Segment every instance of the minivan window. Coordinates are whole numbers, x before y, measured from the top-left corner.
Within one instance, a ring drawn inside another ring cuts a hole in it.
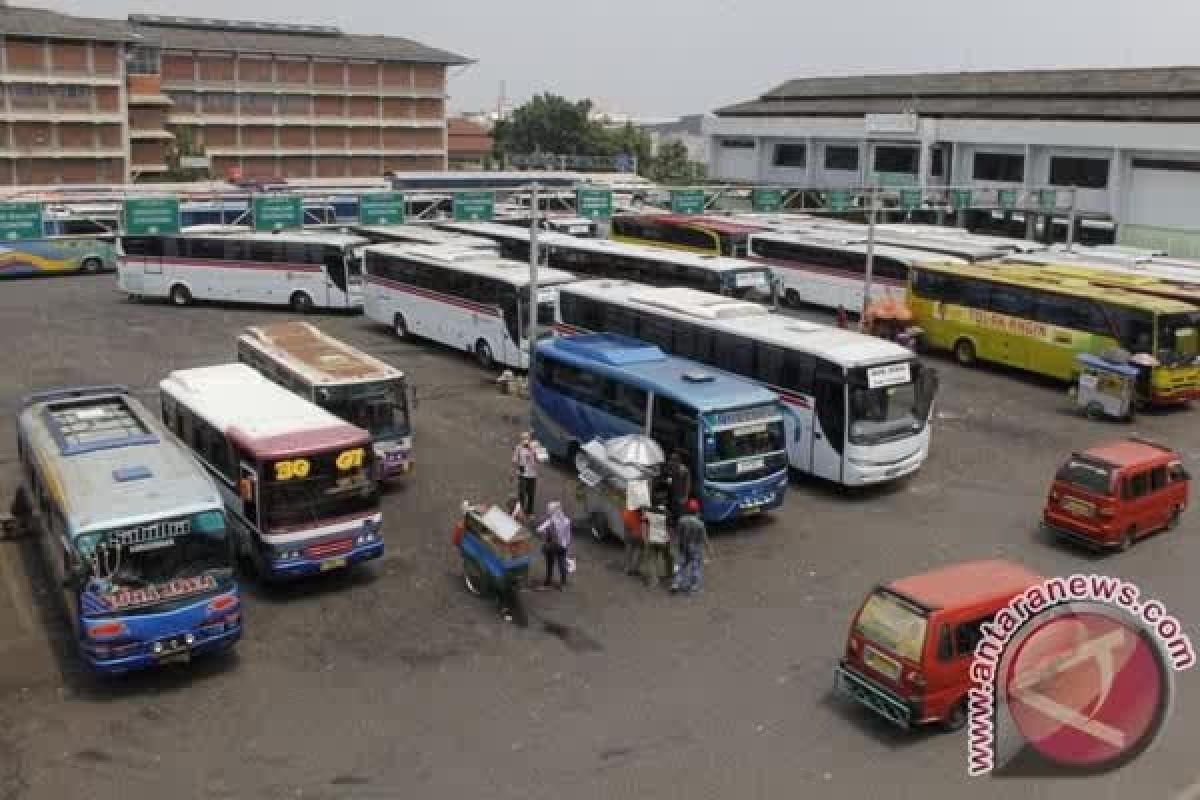
[[[880,590],[872,594],[865,603],[855,625],[855,631],[869,641],[879,644],[899,656],[912,661],[920,661],[926,635],[927,619],[923,613],[896,595]]]
[[[1149,493],[1150,481],[1150,477],[1148,472],[1143,472],[1134,475],[1129,478],[1127,484],[1128,489],[1127,496],[1132,499],[1140,498]]]
[[[1073,458],[1064,465],[1057,473],[1056,480],[1076,486],[1094,494],[1107,496],[1111,494],[1112,478],[1111,468],[1107,465],[1080,458]]]
[[[1165,488],[1168,482],[1167,469],[1165,466],[1154,468],[1150,473],[1151,487],[1151,491],[1158,491]]]

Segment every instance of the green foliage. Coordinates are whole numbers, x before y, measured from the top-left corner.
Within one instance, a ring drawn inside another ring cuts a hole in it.
[[[705,166],[689,160],[689,154],[685,145],[677,140],[663,143],[655,156],[647,161],[643,174],[653,182],[666,184],[688,184],[703,180],[705,176]]]
[[[172,125],[170,131],[174,137],[168,144],[166,150],[166,163],[169,169],[158,179],[165,182],[183,182],[195,180],[200,176],[198,170],[181,168],[180,157],[203,155],[203,150],[195,142],[194,131],[191,127],[180,125]]]

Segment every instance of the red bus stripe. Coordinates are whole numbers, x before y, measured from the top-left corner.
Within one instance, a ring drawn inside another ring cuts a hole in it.
[[[365,279],[367,283],[371,283],[438,302],[463,308],[475,312],[499,318],[501,314],[496,309],[469,301],[431,291],[372,275],[366,275]]]
[[[846,280],[861,283],[861,278],[855,279],[842,271],[806,264],[799,264],[795,262],[784,262],[773,259],[767,259],[756,256],[749,256],[749,260],[795,271],[817,273],[842,278]],[[874,275],[872,280],[877,283],[900,287],[906,286],[906,282]]]
[[[195,267],[203,267],[221,269],[247,269],[268,271],[320,273],[322,268],[314,265],[286,263],[281,264],[258,262],[195,259],[163,258],[156,263],[166,266]],[[141,265],[154,265],[156,262],[142,260]],[[136,263],[128,259],[123,259],[122,263],[128,265]]]

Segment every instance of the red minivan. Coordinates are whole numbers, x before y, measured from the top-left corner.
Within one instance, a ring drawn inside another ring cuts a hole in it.
[[[936,722],[949,731],[959,730],[967,721],[967,696],[972,684],[969,673],[975,648],[982,637],[981,627],[1026,589],[1041,583],[1046,579],[1017,564],[1001,560],[987,560],[953,565],[878,587],[869,594],[853,620],[844,655],[835,670],[835,689],[903,728]]]
[[[1094,547],[1114,547],[1126,551],[1136,539],[1156,531],[1175,527],[1188,504],[1190,477],[1179,454],[1167,447],[1142,439],[1130,438],[1107,443],[1073,455],[1059,470],[1051,487],[1043,514],[1043,524],[1051,533]]]

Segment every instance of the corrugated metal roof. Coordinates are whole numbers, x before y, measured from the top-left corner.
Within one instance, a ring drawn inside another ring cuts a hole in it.
[[[409,39],[394,36],[263,31],[229,30],[218,27],[185,27],[176,25],[166,26],[136,21],[134,28],[148,38],[157,41],[163,50],[230,51],[244,53],[265,53],[306,56],[456,65],[472,63],[470,58],[427,46]]]
[[[951,73],[818,78],[791,80],[754,100],[716,110],[718,116],[854,116],[866,114],[913,112],[929,116],[966,117],[1020,117],[1184,121],[1200,119],[1200,67],[1164,67],[1160,68]]]
[[[43,9],[19,7],[4,7],[0,13],[0,35],[108,41],[137,41],[140,37],[132,26],[123,20],[103,19],[70,16]]]

